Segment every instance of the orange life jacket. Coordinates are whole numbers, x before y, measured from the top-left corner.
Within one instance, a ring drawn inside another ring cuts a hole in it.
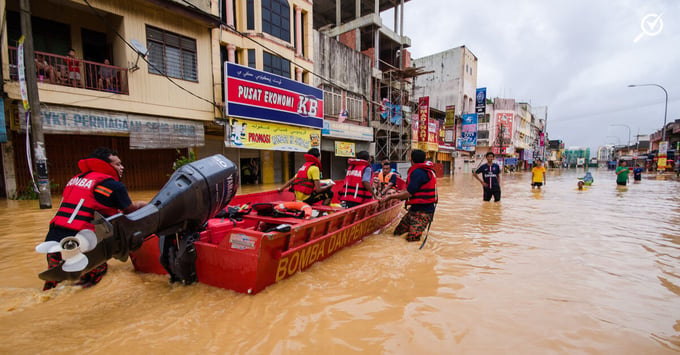
[[[309,154],[305,154],[304,157],[306,161],[298,171],[295,179],[293,182],[293,190],[300,192],[306,195],[310,195],[314,190],[314,181],[309,179],[307,173],[310,167],[314,165],[318,167],[321,171],[321,164],[319,160],[314,156]]]
[[[289,202],[285,202],[277,204],[273,206],[273,215],[283,217],[291,217],[309,219],[312,217],[312,207],[304,202],[298,201],[293,201]]]
[[[362,203],[372,199],[372,193],[365,188],[362,179],[364,172],[370,165],[368,161],[360,159],[350,159],[344,182],[344,189],[340,193],[340,200],[351,202]]]
[[[428,182],[422,185],[419,190],[412,195],[406,202],[407,205],[414,204],[424,204],[437,203],[438,199],[436,188],[436,174],[433,167],[433,163],[429,161],[428,162],[413,164],[408,172],[407,185],[410,181],[411,173],[417,169],[422,169],[426,171],[430,178]]]
[[[389,184],[392,177],[395,173],[391,171],[388,174],[384,175],[382,170],[378,175],[378,179],[380,183],[380,186],[381,190],[383,189]],[[391,189],[396,190],[396,185],[395,185],[390,188]]]

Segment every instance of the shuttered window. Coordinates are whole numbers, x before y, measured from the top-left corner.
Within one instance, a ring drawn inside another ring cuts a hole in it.
[[[147,38],[149,69],[149,73],[166,75],[170,77],[191,81],[197,81],[197,49],[195,39],[190,38],[149,26],[146,27]]]

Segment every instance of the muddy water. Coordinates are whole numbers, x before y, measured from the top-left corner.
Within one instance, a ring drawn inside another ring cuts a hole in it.
[[[134,273],[131,264],[113,261],[103,282],[90,289],[63,287],[43,293],[37,274],[44,269],[44,257],[32,250],[41,241],[54,210],[39,210],[37,201],[0,201],[0,354],[72,353],[115,353],[328,354],[440,354],[463,353],[492,354],[521,353],[659,354],[680,352],[680,182],[647,176],[641,183],[617,189],[612,171],[595,171],[595,184],[586,191],[576,191],[577,172],[548,171],[548,182],[541,193],[530,191],[528,174],[506,174],[501,203],[482,203],[480,185],[468,174],[440,180],[440,203],[424,250],[387,234],[374,236],[252,297],[202,285],[184,286],[168,284],[166,277]],[[132,193],[134,199],[150,199],[154,193]]]

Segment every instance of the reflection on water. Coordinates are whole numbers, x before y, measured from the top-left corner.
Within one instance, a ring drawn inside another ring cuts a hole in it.
[[[162,353],[315,354],[320,352],[388,354],[497,353],[673,353],[680,349],[680,182],[647,176],[642,182],[617,188],[612,171],[594,171],[595,184],[584,191],[576,191],[577,178],[584,172],[552,170],[547,173],[548,184],[539,193],[530,189],[530,173],[507,174],[503,180],[503,195],[500,203],[483,202],[480,184],[468,173],[440,180],[440,200],[425,249],[388,234],[376,235],[252,297],[199,284],[191,286],[170,285],[164,276],[136,274],[130,264],[114,261],[101,284],[87,290],[67,286],[41,293],[41,282],[36,276],[45,266],[44,257],[32,249],[41,242],[55,210],[38,210],[36,201],[0,201],[0,225],[3,229],[0,278],[0,353],[90,352],[95,353]],[[154,193],[133,193],[134,199],[150,199]],[[247,186],[246,193],[274,186]]]

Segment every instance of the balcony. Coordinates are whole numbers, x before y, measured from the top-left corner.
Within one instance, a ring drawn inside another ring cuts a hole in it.
[[[38,77],[38,83],[46,83],[51,84],[119,94],[129,95],[128,80],[128,69],[105,64],[78,59],[74,60],[68,57],[42,52],[36,52],[36,70]],[[9,47],[10,73],[10,81],[18,81],[17,58],[17,47]]]

